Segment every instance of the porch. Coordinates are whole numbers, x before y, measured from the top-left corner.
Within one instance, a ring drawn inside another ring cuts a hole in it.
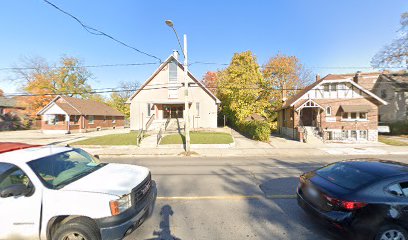
[[[151,131],[157,131],[161,129],[166,129],[177,130],[184,129],[185,106],[184,102],[170,102],[167,101],[163,102],[148,103],[147,119],[146,123],[141,122],[144,130]],[[191,107],[191,101],[189,105]]]
[[[81,129],[79,121],[81,117],[81,116],[77,115],[55,114],[45,114],[42,118],[41,128],[44,133],[69,133],[73,131],[77,131]]]

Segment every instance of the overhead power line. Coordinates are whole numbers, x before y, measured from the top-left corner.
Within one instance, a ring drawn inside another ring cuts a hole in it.
[[[397,69],[406,68],[406,66],[393,66],[377,68],[369,66],[313,66],[309,67],[305,66],[305,68],[314,69],[384,69]],[[227,63],[211,62],[199,61],[195,61],[189,64],[192,65],[198,64],[209,65],[214,65],[227,66],[231,64]],[[261,68],[270,68],[272,67],[266,66],[261,66]]]
[[[149,62],[145,63],[129,63],[109,64],[92,65],[72,66],[69,67],[65,66],[55,66],[47,67],[51,69],[66,68],[94,68],[113,67],[118,67],[137,66],[152,65],[156,65],[159,63],[152,62]],[[36,67],[7,67],[3,68],[0,68],[0,71],[6,71],[25,70],[34,70],[38,68]]]
[[[63,92],[43,93],[39,94],[21,93],[4,93],[5,96],[10,97],[19,97],[42,96],[47,96],[68,95],[72,95],[93,94],[106,93],[127,92],[144,91],[160,89],[166,89],[170,88],[166,82],[165,84],[156,84],[152,86],[148,86],[143,88],[134,88],[130,89],[124,88],[106,88],[94,89],[90,91],[73,92],[61,91]],[[260,87],[242,87],[236,86],[238,87],[207,87],[207,89],[220,89],[243,90],[257,90],[261,89],[266,92],[271,91],[276,91],[280,92],[284,90],[289,91],[300,91],[306,88],[277,88],[263,89]],[[349,89],[338,89],[338,91],[349,91]],[[190,88],[195,87],[201,87],[195,84],[190,86]],[[402,88],[401,90],[408,90],[408,88]],[[171,88],[174,88],[173,85]]]
[[[102,31],[88,25],[84,23],[79,19],[70,13],[64,10],[47,0],[43,0],[44,2],[53,7],[64,14],[72,18],[76,21],[89,33],[94,35],[103,36],[108,38],[120,44],[137,52],[155,59],[159,60],[160,64],[162,60],[154,55],[141,50],[130,45]]]

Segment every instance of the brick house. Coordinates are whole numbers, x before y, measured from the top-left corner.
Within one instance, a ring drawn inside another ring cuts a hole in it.
[[[108,129],[123,128],[125,115],[103,103],[82,99],[64,96],[57,96],[37,114],[41,116],[41,130],[45,133],[62,133],[81,132],[94,131],[104,129]]]
[[[278,114],[278,129],[281,134],[291,138],[303,141],[309,138],[318,138],[325,141],[378,141],[378,107],[387,104],[384,100],[361,86],[358,82],[362,81],[360,72],[354,76],[346,75],[334,75],[330,74],[321,79],[317,77],[315,82],[306,87],[291,98],[284,102],[282,108]]]

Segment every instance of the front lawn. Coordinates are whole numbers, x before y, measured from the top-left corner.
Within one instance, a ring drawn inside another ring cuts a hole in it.
[[[84,140],[78,141],[71,144],[72,145],[136,145],[136,140],[138,132],[129,132],[131,133],[118,134],[114,134],[96,137],[91,138]]]
[[[190,132],[190,138],[191,144],[229,144],[233,142],[233,139],[231,135],[227,133],[213,132]],[[164,136],[160,143],[161,144],[165,145],[166,144],[184,144],[185,142],[185,138],[183,134],[174,134],[170,135]]]
[[[401,141],[397,139],[393,138],[389,136],[379,135],[378,138],[379,141],[385,144],[391,145],[394,146],[408,146],[408,142]]]

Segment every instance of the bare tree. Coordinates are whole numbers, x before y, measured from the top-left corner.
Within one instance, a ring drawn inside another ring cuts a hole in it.
[[[401,15],[401,21],[400,19],[401,27],[398,32],[398,38],[394,39],[392,43],[386,46],[379,52],[374,56],[371,62],[371,65],[376,68],[399,67],[404,67],[408,68],[408,12],[406,12]]]

